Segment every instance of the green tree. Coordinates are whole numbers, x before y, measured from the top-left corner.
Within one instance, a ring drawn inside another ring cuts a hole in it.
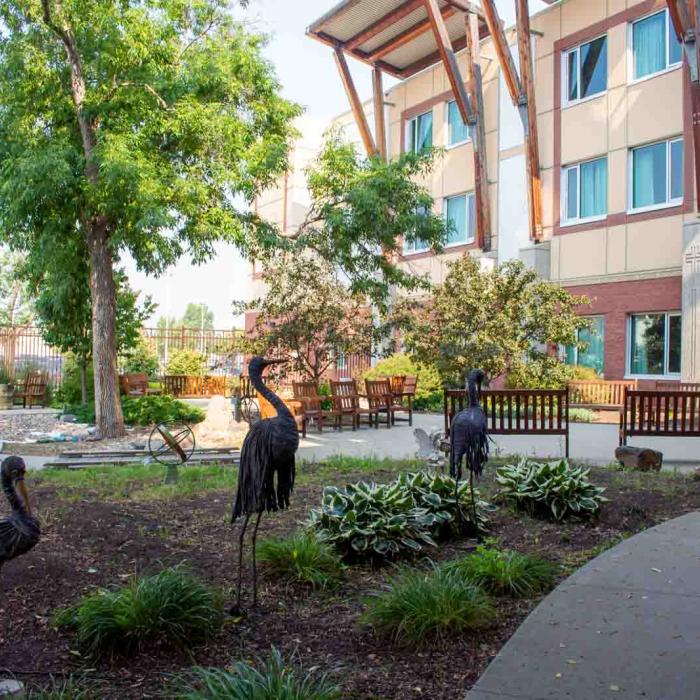
[[[226,239],[251,252],[257,240],[271,241],[270,227],[236,206],[241,197],[249,202],[287,169],[293,119],[300,109],[279,97],[279,85],[261,51],[263,37],[249,34],[232,17],[230,0],[4,0],[0,6],[0,229],[9,245],[32,256],[36,250],[58,249],[77,232],[84,240],[89,261],[97,422],[101,435],[111,437],[124,433],[117,377],[117,286],[114,270],[121,253],[128,250],[140,269],[158,274],[187,251],[197,263],[212,256],[216,240]]]
[[[264,298],[234,304],[235,312],[254,311],[258,313],[253,330],[239,341],[237,349],[248,354],[284,354],[291,360],[282,370],[298,372],[317,384],[339,356],[357,352],[370,352],[372,343],[372,320],[364,297],[352,291],[338,279],[338,274],[329,263],[313,256],[290,256],[274,268],[269,268],[263,273],[267,289]]]
[[[81,384],[81,399],[84,404],[88,401],[87,369],[93,357],[93,329],[89,281],[90,271],[85,250],[84,240],[77,234],[66,241],[43,257],[36,253],[28,257],[24,267],[25,275],[36,297],[35,303],[37,322],[47,343],[73,355],[80,370]],[[125,272],[117,269],[114,273],[116,300],[116,327],[115,340],[117,352],[123,353],[137,345],[142,324],[153,313],[155,306],[150,297],[145,297],[142,303],[138,302],[139,293],[131,289]]]
[[[191,349],[177,349],[171,353],[166,368],[167,375],[186,375],[191,376],[204,374],[206,367],[206,355],[195,350]]]
[[[214,327],[214,313],[205,303],[189,303],[179,325],[186,328],[198,330],[202,329],[211,331]]]
[[[418,301],[406,299],[396,306],[394,321],[403,329],[402,338],[406,350],[422,363],[435,364],[446,382],[463,384],[469,371],[474,368],[483,368],[488,380],[506,374],[511,385],[557,386],[565,381],[569,368],[561,362],[556,352],[550,352],[552,346],[577,344],[577,329],[586,328],[588,322],[577,314],[577,308],[588,303],[587,298],[572,295],[561,287],[542,279],[518,261],[507,262],[488,271],[482,269],[478,260],[467,254],[450,264],[444,283],[434,288],[432,297]]]

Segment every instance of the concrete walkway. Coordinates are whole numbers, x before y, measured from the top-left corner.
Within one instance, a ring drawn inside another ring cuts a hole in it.
[[[564,582],[537,607],[497,656],[472,690],[467,693],[466,700],[520,699],[525,700],[563,699],[580,700],[697,700],[700,696],[700,513],[696,512],[666,523],[631,538],[593,560]]]

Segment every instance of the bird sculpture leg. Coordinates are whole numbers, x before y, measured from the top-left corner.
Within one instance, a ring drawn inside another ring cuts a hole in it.
[[[235,612],[236,614],[240,613],[241,609],[242,576],[243,552],[244,538],[248,523],[251,515],[246,513],[239,537],[238,568],[237,595],[237,602]]]
[[[474,486],[473,482],[474,478],[474,473],[470,469],[470,492],[472,504],[473,518],[474,528],[475,526],[478,541],[481,541],[481,534],[478,526],[477,511],[474,490]]]
[[[252,557],[253,579],[253,606],[257,606],[257,575],[256,552],[256,546],[257,534],[262,515],[262,511],[259,511],[257,515],[252,538]]]

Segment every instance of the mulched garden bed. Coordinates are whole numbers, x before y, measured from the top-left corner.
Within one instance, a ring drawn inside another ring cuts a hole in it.
[[[152,645],[133,657],[97,661],[81,656],[69,633],[56,630],[51,619],[57,609],[73,603],[95,586],[119,585],[131,575],[183,562],[210,584],[223,588],[231,596],[237,542],[227,521],[234,489],[183,500],[134,501],[127,488],[119,499],[105,500],[99,494],[38,484],[32,492],[44,524],[44,539],[33,552],[4,566],[0,581],[0,677],[13,674],[31,686],[46,682],[49,676],[83,675],[96,697],[113,698],[164,697],[166,677],[195,665],[225,666],[236,659],[252,660],[276,646],[287,656],[296,653],[306,669],[315,665],[338,676],[346,698],[370,700],[408,698],[453,699],[461,696],[474,682],[538,601],[499,600],[497,623],[473,636],[451,639],[428,649],[398,649],[357,624],[365,597],[381,589],[388,571],[354,566],[343,587],[332,592],[311,592],[279,584],[262,575],[260,595],[262,606],[241,620],[230,619],[217,639],[189,655]],[[592,470],[592,481],[607,487],[605,504],[597,521],[556,524],[534,520],[502,508],[491,516],[491,534],[503,546],[539,555],[562,565],[562,577],[620,538],[700,507],[700,483],[691,477]],[[290,533],[320,501],[323,484],[340,484],[361,479],[387,480],[394,475],[385,471],[374,474],[306,474],[295,492],[291,511],[262,519],[260,537]],[[447,544],[429,553],[435,561],[454,557],[474,547],[472,540]],[[494,488],[489,475],[481,485],[485,495]]]

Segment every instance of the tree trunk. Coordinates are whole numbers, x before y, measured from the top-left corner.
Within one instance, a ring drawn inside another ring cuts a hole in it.
[[[90,258],[90,280],[92,304],[92,330],[96,421],[100,437],[113,438],[124,435],[124,423],[119,394],[116,341],[116,290],[113,273],[113,263],[108,241],[108,226],[103,219],[91,223],[86,235]]]
[[[88,401],[87,384],[87,362],[83,359],[80,364],[80,370],[81,392],[81,404],[86,405]]]

